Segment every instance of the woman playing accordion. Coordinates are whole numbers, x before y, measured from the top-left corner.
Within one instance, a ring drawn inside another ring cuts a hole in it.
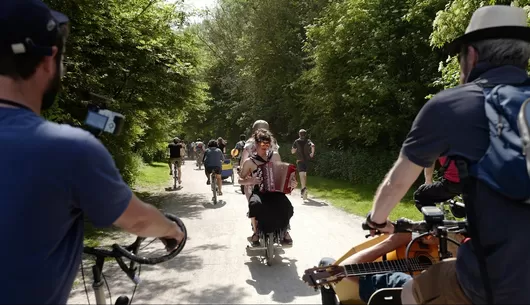
[[[273,232],[278,229],[284,229],[286,233],[281,244],[292,245],[292,240],[288,232],[290,219],[293,215],[293,207],[286,194],[296,187],[295,169],[294,165],[282,163],[280,155],[276,152],[269,149],[271,144],[272,135],[267,129],[258,129],[253,135],[256,145],[256,152],[244,161],[241,169],[239,183],[242,185],[252,186],[252,191],[249,195],[249,208],[248,217],[251,218],[253,231],[251,241],[254,246],[259,246],[258,228],[265,233]]]

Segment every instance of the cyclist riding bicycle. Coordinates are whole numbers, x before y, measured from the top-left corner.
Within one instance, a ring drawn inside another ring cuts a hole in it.
[[[461,85],[438,93],[424,105],[418,114],[404,143],[400,154],[392,169],[387,173],[376,194],[371,215],[366,221],[372,228],[389,233],[393,232],[393,225],[387,220],[390,213],[403,197],[425,167],[429,167],[441,156],[450,156],[458,159],[460,179],[465,178],[463,194],[471,238],[460,246],[456,260],[445,260],[435,265],[404,285],[402,295],[402,304],[530,304],[530,274],[527,268],[530,264],[530,258],[524,254],[530,250],[528,241],[530,210],[527,199],[514,197],[493,187],[490,179],[493,175],[502,186],[519,185],[528,178],[524,163],[517,169],[503,160],[506,155],[498,154],[499,150],[508,149],[517,145],[512,133],[513,127],[504,116],[517,115],[517,111],[499,114],[492,104],[497,103],[498,107],[528,98],[527,90],[530,80],[526,71],[530,56],[530,29],[527,24],[527,12],[519,7],[498,5],[480,7],[472,16],[466,33],[451,44],[453,54],[459,52]],[[495,142],[507,138],[514,146],[507,145]],[[479,161],[485,159],[491,161],[490,155],[500,158],[486,164]],[[510,171],[502,171],[498,166],[506,166]],[[525,160],[519,151],[519,158],[514,160]],[[525,187],[514,191],[529,191]],[[494,93],[488,94],[489,90],[499,90]]]
[[[216,179],[215,183],[217,183],[218,189],[218,195],[222,195],[222,181],[221,176],[222,164],[224,160],[224,155],[218,147],[218,144],[216,140],[210,140],[208,144],[208,148],[205,152],[202,160],[205,168],[205,173],[207,177],[207,185],[210,185],[211,181],[210,180],[210,176],[212,172],[216,172]]]
[[[206,145],[202,142],[201,138],[198,138],[195,143],[194,150],[194,151],[198,165],[202,165],[202,161],[204,156],[204,153],[206,149]]]
[[[184,145],[181,140],[177,137],[173,138],[173,143],[170,143],[168,146],[170,157],[169,155],[168,163],[170,170],[170,175],[173,175],[173,165],[176,161],[177,163],[177,168],[174,170],[177,170],[178,176],[178,183],[181,184],[182,182],[182,174],[181,167],[183,156],[184,158],[185,150]]]
[[[4,262],[3,271],[10,275],[0,278],[2,302],[8,304],[67,304],[73,283],[80,267],[82,258],[85,218],[98,228],[116,226],[130,233],[144,237],[163,237],[180,241],[184,236],[178,225],[167,218],[156,208],[139,200],[123,180],[110,154],[100,141],[87,131],[66,125],[53,123],[40,116],[42,110],[48,109],[52,106],[59,91],[64,70],[63,63],[68,30],[68,19],[65,15],[51,10],[40,0],[18,0],[14,1],[0,1],[0,100],[0,142],[2,146],[0,153],[0,192],[2,199],[0,210],[0,230],[10,233],[1,235],[0,241],[9,251],[3,251],[0,258]]]
[[[258,129],[254,134],[253,138],[257,147],[256,153],[244,161],[241,169],[239,183],[251,187],[252,191],[249,195],[249,209],[248,216],[251,220],[253,234],[250,239],[253,246],[259,246],[258,223],[267,231],[271,231],[275,229],[285,229],[285,234],[281,243],[287,245],[292,245],[293,241],[288,231],[290,218],[293,216],[293,206],[285,194],[281,192],[275,192],[261,191],[262,187],[262,176],[261,165],[270,162],[281,161],[280,155],[276,152],[270,149],[273,137],[271,133],[265,129]]]

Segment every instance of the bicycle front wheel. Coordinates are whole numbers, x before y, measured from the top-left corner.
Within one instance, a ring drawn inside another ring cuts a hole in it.
[[[216,176],[214,175],[212,175],[210,179],[211,181],[212,190],[213,194],[213,198],[212,198],[214,205],[217,203],[217,183]]]

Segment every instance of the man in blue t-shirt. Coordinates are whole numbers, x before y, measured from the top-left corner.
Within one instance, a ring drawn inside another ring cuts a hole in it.
[[[224,161],[224,156],[222,152],[218,147],[218,142],[214,140],[210,140],[208,144],[208,149],[205,151],[202,162],[204,163],[205,169],[205,173],[207,177],[207,183],[209,186],[211,182],[210,180],[210,176],[212,172],[216,172],[216,181],[213,182],[217,183],[218,189],[218,195],[222,195],[222,181],[221,177],[222,165]]]
[[[80,129],[48,122],[40,116],[41,111],[51,106],[60,87],[68,20],[66,16],[50,10],[41,0],[2,0],[0,4],[0,190],[1,197],[0,216],[0,243],[8,250],[1,251],[0,261],[7,262],[3,267],[4,276],[0,280],[2,303],[16,304],[65,304],[80,265],[83,246],[83,217],[85,216],[97,227],[117,226],[130,233],[146,237],[163,237],[181,241],[184,235],[176,224],[170,221],[154,207],[139,200],[124,182],[109,153],[101,143],[89,133]]]

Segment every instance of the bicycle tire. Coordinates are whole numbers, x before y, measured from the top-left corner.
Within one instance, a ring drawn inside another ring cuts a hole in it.
[[[276,233],[267,233],[265,236],[266,250],[266,254],[265,258],[266,260],[266,264],[269,266],[271,266],[273,258],[274,258],[274,234]]]
[[[214,205],[217,204],[217,178],[213,172],[210,177],[212,189],[213,194],[213,198],[212,198]]]

